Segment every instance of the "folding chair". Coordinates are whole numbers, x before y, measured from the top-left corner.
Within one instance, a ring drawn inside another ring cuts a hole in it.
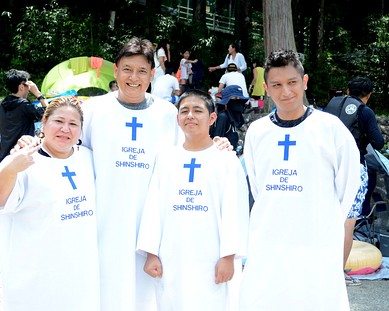
[[[361,216],[357,221],[354,230],[354,239],[357,240],[369,242],[371,244],[375,245],[379,242],[375,230],[376,211],[378,205],[385,205],[389,202],[385,201],[376,201],[372,207],[370,213],[366,216]]]

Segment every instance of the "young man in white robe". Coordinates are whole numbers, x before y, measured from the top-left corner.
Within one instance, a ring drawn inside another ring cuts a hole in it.
[[[225,151],[221,152],[215,147],[209,135],[209,128],[217,118],[212,98],[204,92],[193,90],[185,93],[178,102],[178,122],[185,135],[185,143],[168,149],[157,156],[139,232],[137,249],[142,253],[147,252],[147,260],[144,268],[145,272],[156,279],[158,310],[175,311],[189,310],[216,311],[237,310],[237,287],[228,287],[234,275],[234,265],[236,277],[235,283],[240,281],[241,259],[245,254],[248,229],[248,191],[244,170],[234,152]]]
[[[354,139],[351,134],[338,118],[305,106],[303,101],[308,79],[296,52],[279,50],[270,54],[265,65],[265,89],[276,105],[276,111],[252,123],[248,130],[245,140],[245,162],[255,203],[251,211],[249,235],[248,255],[243,274],[240,299],[240,311],[265,310],[269,311],[294,310],[339,311],[350,310],[343,271],[343,257],[344,223],[360,185],[359,168],[359,152]]]

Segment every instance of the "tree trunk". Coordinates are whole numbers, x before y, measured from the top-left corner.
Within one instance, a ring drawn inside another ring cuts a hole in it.
[[[206,23],[206,0],[193,0],[193,22],[195,25],[198,24],[205,25]]]
[[[242,54],[247,57],[249,49],[249,34],[251,26],[250,5],[250,0],[236,0],[235,11],[235,32],[237,41],[239,41]]]
[[[266,57],[273,51],[281,49],[293,50],[296,51],[296,48],[294,35],[292,13],[291,4],[291,0],[263,0],[263,23],[264,31],[265,51]],[[265,97],[264,110],[266,112],[270,112],[274,104],[273,100],[267,96]]]
[[[263,23],[264,31],[265,51],[267,56],[272,51],[280,49],[288,49],[296,51],[295,39],[294,37],[292,13],[291,4],[291,0],[263,0]]]
[[[152,39],[156,37],[155,36],[156,30],[154,26],[155,22],[155,18],[156,14],[160,14],[161,10],[162,0],[147,0],[147,6],[145,6],[145,16],[143,20],[144,26],[144,33],[145,37]]]

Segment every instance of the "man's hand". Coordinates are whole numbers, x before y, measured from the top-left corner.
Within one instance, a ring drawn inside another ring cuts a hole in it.
[[[216,147],[220,150],[222,150],[233,151],[233,147],[230,143],[228,139],[225,137],[214,136],[213,141]]]

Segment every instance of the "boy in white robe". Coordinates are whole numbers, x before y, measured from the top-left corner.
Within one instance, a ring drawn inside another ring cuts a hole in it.
[[[270,54],[265,65],[265,89],[276,105],[276,111],[252,123],[248,130],[245,140],[245,161],[251,187],[255,202],[251,212],[249,235],[248,255],[243,274],[240,299],[240,311],[328,310],[337,311],[349,310],[349,305],[343,271],[343,252],[344,224],[360,184],[359,171],[359,153],[354,139],[346,127],[335,117],[307,107],[303,103],[304,92],[307,88],[308,76],[304,74],[304,70],[296,52],[279,50]]]
[[[156,160],[139,232],[137,249],[148,253],[144,271],[156,279],[158,310],[168,310],[173,311],[192,310],[213,311],[237,310],[237,304],[232,307],[232,303],[237,303],[228,295],[233,295],[233,289],[227,287],[234,274],[234,258],[240,258],[245,255],[248,225],[248,190],[244,172],[239,160],[233,152],[217,150],[209,136],[209,126],[213,124],[216,115],[211,97],[205,93],[193,90],[184,94],[178,102],[178,122],[185,135],[185,141],[182,145],[171,148],[159,154]],[[239,275],[240,264],[235,272]]]

